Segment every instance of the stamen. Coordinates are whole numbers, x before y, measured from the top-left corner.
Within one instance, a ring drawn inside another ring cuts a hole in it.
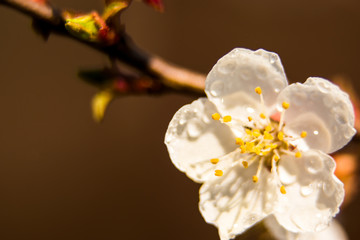
[[[300,135],[302,137],[300,138],[305,138],[307,136],[307,132],[306,131],[302,131]]]
[[[242,161],[242,166],[243,164],[244,168],[248,168],[248,162],[246,161]]]
[[[273,160],[276,162],[278,162],[280,158],[279,157],[278,155],[274,154],[273,156]]]
[[[232,119],[232,117],[228,115],[226,116],[224,116],[223,121],[226,122],[230,122]]]
[[[221,170],[215,170],[215,176],[219,176],[219,177],[223,175],[223,171]]]
[[[289,103],[284,101],[283,103],[282,101],[282,106],[285,110],[289,108],[290,106],[290,104]]]
[[[264,158],[260,158],[260,160],[256,174],[256,175],[253,176],[252,179],[255,184],[257,181],[258,181],[260,173],[262,169]]]
[[[239,145],[244,145],[244,141],[240,138],[236,138],[235,141],[236,139],[236,144]]]
[[[252,121],[252,117],[250,116],[248,116],[248,120],[251,121]]]
[[[277,136],[280,141],[282,141],[284,138],[284,133],[281,131],[280,131]]]
[[[261,117],[259,118],[266,119],[266,117],[264,113],[262,113],[259,115]]]
[[[258,182],[258,178],[255,174],[252,178],[252,179],[254,183]]]
[[[264,133],[264,139],[269,140],[273,140],[274,139],[273,135],[272,135],[266,131]]]
[[[241,152],[242,153],[246,153],[246,147],[243,145],[240,146]]]
[[[219,113],[216,113],[212,114],[212,119],[215,120],[219,120],[220,118],[220,114]]]
[[[284,115],[285,115],[285,111],[282,111],[281,114],[280,120],[278,128],[278,130],[281,130],[283,125]],[[283,109],[285,110],[289,108],[290,106],[290,104],[289,103],[284,101],[282,104]]]
[[[217,164],[219,161],[219,159],[218,158],[214,158],[209,161],[213,164]]]
[[[252,133],[253,136],[255,137],[259,137],[261,134],[259,129],[254,129]]]
[[[283,185],[280,187],[280,191],[282,194],[286,194],[286,190],[284,186]]]
[[[260,95],[261,93],[262,95],[262,89],[260,87],[256,87],[255,90],[256,93]]]
[[[265,127],[265,131],[270,132],[272,129],[271,125],[268,125]]]
[[[301,158],[302,154],[301,156],[301,152],[296,152],[295,155],[296,158]]]

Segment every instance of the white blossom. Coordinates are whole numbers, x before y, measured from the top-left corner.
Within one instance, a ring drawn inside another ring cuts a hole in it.
[[[260,49],[256,51],[237,48],[220,59],[207,76],[205,92],[208,98],[201,98],[188,105],[183,106],[174,116],[169,125],[165,140],[171,159],[175,166],[195,181],[203,184],[200,190],[200,211],[206,221],[217,226],[221,240],[233,238],[267,216],[273,216],[284,229],[295,233],[320,231],[326,228],[338,211],[344,197],[343,184],[334,176],[335,162],[328,154],[341,148],[355,135],[353,108],[347,94],[330,82],[321,78],[308,78],[304,84],[299,83],[288,85],[281,62],[277,54]]]

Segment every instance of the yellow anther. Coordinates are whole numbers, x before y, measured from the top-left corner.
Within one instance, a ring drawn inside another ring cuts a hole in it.
[[[246,148],[243,144],[241,147],[240,145],[241,153],[246,153]]]
[[[216,113],[212,114],[212,119],[215,120],[219,120],[220,118],[220,114],[219,113]]]
[[[276,144],[272,144],[271,143],[270,148],[274,149],[278,147],[278,145]]]
[[[271,152],[269,151],[263,151],[263,153],[262,151],[260,155],[265,156]]]
[[[223,171],[221,170],[215,170],[215,176],[222,176],[223,175]]]
[[[252,179],[254,183],[258,182],[258,178],[255,174],[252,178]]]
[[[260,155],[261,151],[261,147],[258,146],[253,148],[255,153],[258,155]]]
[[[269,125],[265,127],[265,131],[270,132],[272,129],[271,125]]]
[[[260,95],[261,93],[262,95],[262,89],[260,87],[256,87],[255,90],[256,93]]]
[[[244,145],[244,141],[240,138],[236,138],[235,141],[236,139],[236,144],[239,145]]]
[[[286,194],[286,190],[284,186],[282,186],[280,187],[280,191],[282,194]]]
[[[253,152],[254,150],[253,151],[254,147],[254,142],[246,142],[245,147],[246,145],[246,151],[249,152]]]
[[[223,121],[226,122],[230,122],[232,119],[232,117],[228,115],[226,116],[224,116]]]
[[[296,152],[295,155],[296,158],[300,158],[302,156],[301,153],[302,152]]]
[[[250,116],[248,116],[248,120],[251,121],[252,121],[252,117]]]
[[[248,168],[248,162],[246,161],[242,161],[242,166],[243,164],[244,168]]]
[[[255,137],[259,137],[261,134],[259,129],[254,129],[252,133],[253,136]]]
[[[282,106],[284,109],[288,109],[290,106],[290,104],[289,103],[284,101],[283,103],[282,101]]]
[[[281,131],[280,131],[277,136],[280,141],[282,141],[284,138],[284,133]]]
[[[214,158],[210,160],[212,164],[216,164],[220,161],[219,160],[218,158]]]
[[[251,130],[246,128],[245,131],[247,135],[251,135],[252,133],[252,131]]]
[[[266,117],[264,113],[262,113],[259,115],[261,117],[259,118],[266,119]]]
[[[269,134],[266,130],[264,133],[264,139],[269,140],[273,140],[274,139],[273,135]]]
[[[300,138],[305,138],[307,136],[307,132],[306,131],[302,131],[300,135],[302,137]]]
[[[273,158],[275,161],[275,162],[279,161],[279,156],[278,155],[274,155]]]

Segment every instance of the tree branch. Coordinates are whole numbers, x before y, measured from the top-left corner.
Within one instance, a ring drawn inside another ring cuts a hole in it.
[[[38,21],[52,33],[68,37],[78,41],[102,52],[114,59],[117,59],[134,68],[140,72],[150,77],[158,80],[168,88],[178,91],[189,91],[195,93],[202,94],[205,86],[205,76],[202,74],[194,72],[167,62],[159,57],[149,54],[136,46],[128,35],[124,32],[119,34],[119,40],[109,44],[109,43],[86,41],[71,34],[65,29],[65,10],[58,9],[48,4],[41,0],[0,0],[0,4],[7,6],[26,14]]]

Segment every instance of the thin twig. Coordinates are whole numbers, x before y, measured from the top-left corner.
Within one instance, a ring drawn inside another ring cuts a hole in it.
[[[35,19],[42,22],[50,32],[65,36],[78,41],[102,52],[113,58],[118,59],[146,75],[159,80],[166,86],[171,89],[178,91],[188,91],[196,93],[203,93],[205,84],[205,77],[204,75],[172,64],[156,56],[149,54],[137,47],[126,33],[122,33],[120,40],[109,45],[104,43],[86,41],[70,34],[65,28],[65,20],[63,14],[64,10],[60,10],[48,4],[44,4],[34,0],[0,0],[0,4],[7,6],[26,14]]]

